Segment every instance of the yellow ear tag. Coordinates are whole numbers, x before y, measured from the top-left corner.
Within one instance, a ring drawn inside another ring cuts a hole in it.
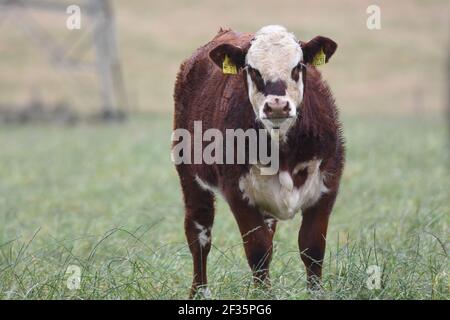
[[[315,55],[311,64],[315,66],[319,66],[325,64],[326,57],[325,52],[324,54],[322,47],[319,52]]]
[[[237,74],[237,68],[236,66],[231,60],[228,56],[229,55],[225,55],[223,63],[223,73],[226,74]]]

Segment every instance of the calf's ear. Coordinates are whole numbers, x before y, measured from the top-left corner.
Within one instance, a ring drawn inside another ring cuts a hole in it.
[[[226,44],[221,44],[212,49],[209,53],[210,59],[225,73],[233,74],[237,73],[237,71],[245,66],[245,58],[246,52],[240,47],[225,43]]]
[[[315,65],[319,65],[325,63],[327,63],[336,50],[337,48],[337,43],[330,39],[322,36],[318,36],[307,42],[299,42],[303,52],[303,58],[304,62]]]

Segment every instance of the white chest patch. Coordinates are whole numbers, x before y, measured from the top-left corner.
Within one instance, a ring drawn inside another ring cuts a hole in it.
[[[298,211],[309,207],[317,202],[322,194],[328,191],[324,183],[324,175],[320,170],[320,166],[321,160],[312,160],[297,165],[292,172],[282,171],[275,175],[260,175],[260,169],[254,165],[248,174],[240,178],[239,187],[243,193],[243,197],[247,199],[251,205],[256,205],[262,210],[281,220],[292,219]],[[307,169],[307,178],[303,185],[298,188],[294,186],[292,176],[298,174],[300,170]]]

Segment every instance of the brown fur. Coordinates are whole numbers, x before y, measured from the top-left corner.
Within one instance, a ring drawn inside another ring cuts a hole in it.
[[[325,239],[328,221],[338,190],[344,162],[344,149],[341,128],[336,107],[329,89],[316,68],[308,65],[303,75],[305,82],[304,99],[300,107],[298,119],[288,133],[287,143],[280,147],[280,169],[292,171],[299,162],[308,161],[315,157],[323,160],[319,169],[327,175],[325,182],[329,192],[321,196],[318,202],[303,212],[303,220],[299,235],[299,245],[302,259],[305,264],[310,285],[314,284],[314,279],[321,276],[321,268],[325,247]],[[186,236],[194,259],[194,277],[191,295],[195,294],[198,287],[206,285],[206,260],[211,244],[202,247],[198,242],[198,232],[193,222],[197,222],[206,227],[212,227],[214,215],[214,194],[201,188],[195,180],[195,175],[218,189],[228,203],[236,219],[243,238],[246,255],[257,281],[268,282],[268,271],[272,250],[272,240],[275,229],[275,224],[271,229],[267,226],[262,213],[244,199],[238,185],[239,178],[249,171],[249,165],[190,164],[179,164],[177,168],[184,196]],[[184,128],[193,133],[193,122],[200,119],[204,130],[215,127],[224,133],[227,128],[239,129],[262,128],[261,124],[255,121],[255,115],[247,95],[245,76],[245,71],[241,69],[237,75],[224,75],[209,57],[209,52],[219,44],[229,43],[247,50],[253,35],[249,33],[239,33],[229,30],[220,30],[216,37],[210,42],[197,50],[190,58],[184,61],[177,76],[174,95],[175,103],[174,129]],[[300,172],[294,179],[295,186],[301,186],[306,179],[307,172]]]

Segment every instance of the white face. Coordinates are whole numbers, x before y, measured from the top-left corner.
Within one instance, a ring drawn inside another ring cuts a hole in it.
[[[278,26],[266,26],[257,32],[253,40],[246,56],[248,91],[250,101],[257,117],[265,126],[269,130],[273,128],[280,129],[280,134],[284,135],[294,122],[297,116],[297,111],[303,98],[303,83],[300,63],[303,61],[303,53],[299,44],[294,35],[288,32],[284,27]]]

